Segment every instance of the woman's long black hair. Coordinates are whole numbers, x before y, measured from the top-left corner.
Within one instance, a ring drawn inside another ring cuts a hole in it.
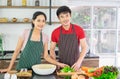
[[[38,17],[36,16],[42,15],[46,18],[44,19],[47,20],[46,14],[40,11],[38,11],[34,13],[32,19],[33,20],[34,20]],[[32,28],[34,28],[34,25],[32,21]]]

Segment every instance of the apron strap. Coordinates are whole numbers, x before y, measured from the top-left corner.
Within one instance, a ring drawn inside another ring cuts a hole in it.
[[[30,32],[28,40],[29,41],[31,37],[33,29],[31,29]]]

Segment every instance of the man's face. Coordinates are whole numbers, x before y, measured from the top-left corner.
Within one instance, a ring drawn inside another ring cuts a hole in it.
[[[70,24],[70,22],[71,16],[69,12],[65,13],[61,13],[58,17],[58,18],[63,26],[69,26]]]

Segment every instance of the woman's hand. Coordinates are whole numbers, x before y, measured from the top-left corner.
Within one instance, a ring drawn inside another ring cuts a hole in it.
[[[58,63],[57,65],[62,68],[66,66],[70,66],[69,65],[62,63]]]
[[[0,73],[5,73],[10,71],[11,70],[5,69],[0,69]]]
[[[3,73],[7,72],[9,70],[7,69],[0,69],[0,72]]]

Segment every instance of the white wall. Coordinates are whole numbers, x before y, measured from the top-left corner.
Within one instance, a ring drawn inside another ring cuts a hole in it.
[[[24,29],[31,28],[31,24],[0,24],[0,32],[4,34],[4,44],[3,42],[4,46],[4,50],[14,50],[17,44],[19,36],[23,33]],[[46,25],[43,30],[43,32],[47,34],[49,36],[49,40],[50,42],[51,33],[53,30],[54,29],[59,26],[59,24],[55,24],[51,25],[46,24]]]
[[[4,35],[4,50],[14,50],[15,48],[19,37],[26,28],[31,28],[31,24],[30,23],[28,24],[0,24],[0,33],[3,33]],[[31,9],[33,8],[28,9],[30,8],[0,8],[0,18],[4,18],[4,17],[8,19],[8,21],[12,21],[12,18],[15,18],[13,17],[17,18],[17,21],[23,21],[24,18],[29,18],[31,20],[33,13],[37,11],[43,11],[47,16],[47,22],[49,22],[49,8],[47,9],[35,8]],[[53,29],[57,27],[60,24],[55,24],[49,25],[47,23],[43,31],[47,34],[48,34],[49,38],[50,38],[51,33]],[[22,5],[22,1],[21,3],[22,0],[12,0],[12,5],[15,6],[20,6]],[[56,9],[52,9],[52,21],[58,21],[58,19],[56,15]],[[40,0],[40,6],[49,6],[49,0]],[[52,2],[52,5],[58,5],[56,6],[63,5],[66,3],[64,2],[63,4],[63,0],[62,0],[58,2],[57,0],[54,0],[54,2]],[[34,6],[35,4],[35,0],[27,0],[27,6]],[[7,4],[7,0],[0,0],[0,6],[6,6]]]

